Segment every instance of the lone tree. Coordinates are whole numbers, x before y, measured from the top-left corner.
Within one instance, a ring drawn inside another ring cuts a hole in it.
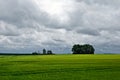
[[[89,44],[79,45],[81,44],[75,44],[72,49],[73,54],[94,54],[94,52],[95,50],[93,46]]]
[[[46,49],[43,49],[43,54],[46,54]]]

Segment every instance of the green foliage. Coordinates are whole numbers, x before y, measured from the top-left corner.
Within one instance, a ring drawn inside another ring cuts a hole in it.
[[[46,49],[43,49],[43,54],[46,54]]]
[[[49,50],[48,49],[47,54],[53,54],[51,50]]]
[[[38,53],[36,52],[31,53],[34,55],[38,55]]]
[[[120,78],[120,55],[48,55],[38,55],[36,56],[0,56],[0,80],[119,80]]]
[[[73,54],[94,54],[95,49],[94,49],[92,45],[88,44],[81,45],[77,44],[75,44],[72,49]]]
[[[50,50],[46,51],[46,49],[43,49],[43,54],[42,54],[38,51],[39,52],[34,52],[31,54],[36,55],[50,55],[54,53]]]

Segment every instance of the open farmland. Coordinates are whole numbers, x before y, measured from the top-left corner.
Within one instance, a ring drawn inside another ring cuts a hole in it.
[[[1,55],[0,58],[0,80],[120,80],[120,55],[35,55],[37,56],[32,55],[14,56],[7,56]]]

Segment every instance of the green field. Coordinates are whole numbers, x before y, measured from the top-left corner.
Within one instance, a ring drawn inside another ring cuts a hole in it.
[[[0,59],[0,80],[120,80],[120,55],[39,55],[33,56],[35,55],[13,56],[2,56],[1,54]]]

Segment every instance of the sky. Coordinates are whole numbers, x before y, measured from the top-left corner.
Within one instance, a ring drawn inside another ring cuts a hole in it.
[[[27,52],[25,53],[36,51],[40,51],[44,48],[52,50],[55,53],[71,53],[71,49],[74,44],[89,44],[93,45],[96,51],[94,52],[99,53],[120,53],[120,0],[0,0],[0,52],[11,52],[18,53]]]

